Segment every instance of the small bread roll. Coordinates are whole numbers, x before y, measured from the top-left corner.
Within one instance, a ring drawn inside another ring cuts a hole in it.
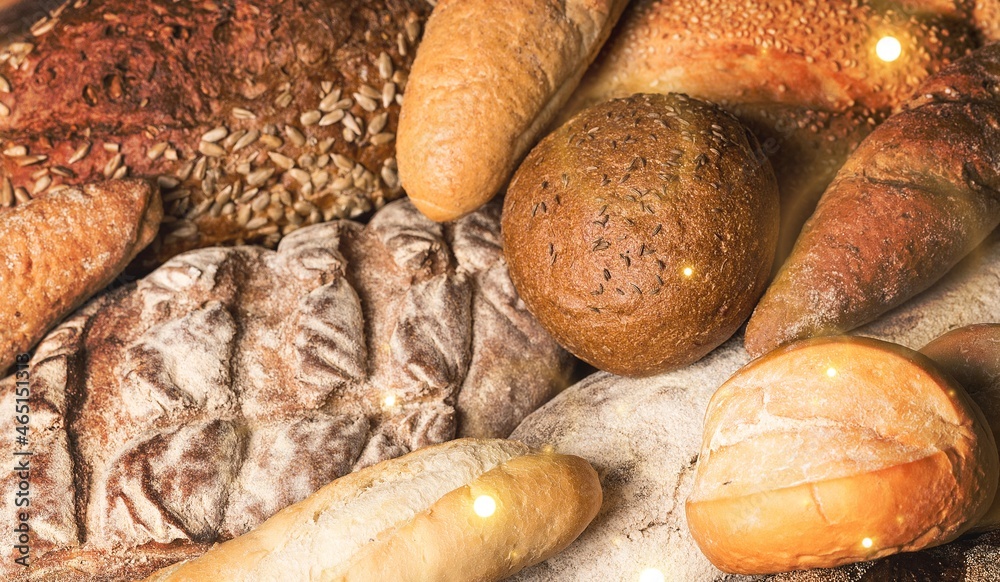
[[[571,544],[597,514],[603,497],[596,471],[582,458],[545,452],[533,454],[526,445],[514,441],[462,439],[420,450],[340,478],[303,501],[285,509],[249,533],[213,548],[200,558],[159,570],[147,582],[202,580],[253,581],[260,580],[464,582],[499,580],[545,559]]]
[[[743,574],[763,574],[810,568],[830,567],[943,544],[966,532],[984,515],[996,494],[998,474],[997,448],[980,412],[958,384],[937,370],[928,358],[903,347],[871,339],[839,337],[808,340],[777,350],[741,369],[716,392],[709,405],[693,491],[686,504],[689,529],[703,552],[720,570]]]
[[[940,368],[959,381],[982,411],[995,440],[1000,436],[1000,323],[973,325],[956,329],[936,339],[919,351],[934,360]],[[974,527],[972,531],[984,531],[1000,528],[1000,494],[998,494],[988,512]]]
[[[693,363],[729,338],[748,317],[766,285],[775,252],[779,222],[776,179],[754,136],[733,117],[715,105],[681,95],[636,95],[588,108],[540,142],[517,171],[505,198],[501,229],[512,279],[527,307],[560,343],[580,358],[605,371],[628,376],[646,376]]]

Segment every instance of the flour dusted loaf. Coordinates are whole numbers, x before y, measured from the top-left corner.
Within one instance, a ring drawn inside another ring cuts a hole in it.
[[[307,224],[364,213],[402,194],[396,174],[394,137],[399,106],[430,4],[424,0],[222,0],[187,2],[169,0],[70,0],[36,23],[26,35],[0,42],[0,205],[9,206],[77,184],[130,175],[158,178],[164,190],[167,216],[162,234],[143,260],[152,265],[187,249],[243,240],[273,246],[282,235]]]
[[[505,437],[524,416],[566,385],[570,359],[519,304],[500,252],[499,208],[494,205],[447,227],[429,222],[404,200],[381,209],[366,227],[350,221],[336,221],[303,229],[284,239],[276,252],[260,247],[210,248],[180,255],[137,283],[96,299],[54,331],[41,344],[31,363],[32,535],[32,580],[134,579],[238,535],[347,472],[460,436]],[[0,563],[0,578],[9,579],[24,572],[9,559]],[[13,412],[13,377],[2,382],[3,405]],[[14,516],[13,495],[0,499],[0,514]],[[0,490],[13,491],[14,473],[0,474]],[[3,439],[0,454],[12,458],[13,439]],[[0,429],[14,436],[13,415],[6,416]],[[9,527],[0,539],[11,548],[13,532]]]
[[[714,390],[750,360],[737,336],[697,363],[677,371],[643,379],[625,379],[600,372],[571,387],[525,420],[511,436],[536,448],[551,443],[557,452],[585,457],[598,471],[605,495],[601,512],[577,541],[561,553],[513,578],[519,582],[559,580],[636,580],[644,568],[658,568],[670,578],[694,582],[742,580],[869,582],[873,580],[963,580],[967,582],[992,582],[1000,578],[1000,538],[996,532],[929,550],[828,570],[794,573],[765,578],[727,576],[713,567],[696,546],[685,524],[683,505],[690,493],[702,435],[704,414]],[[1000,233],[931,290],[858,332],[918,349],[953,327],[1000,319]],[[910,578],[876,577],[895,573],[916,575]]]
[[[337,480],[301,502],[283,510],[250,533],[213,548],[200,558],[159,570],[147,582],[177,582],[193,580],[224,580],[233,582],[330,580],[364,582],[387,579],[398,582],[490,582],[502,579],[561,550],[580,534],[601,507],[601,490],[595,470],[582,458],[543,451],[533,452],[523,444],[511,441],[463,439],[427,448],[382,463]]]

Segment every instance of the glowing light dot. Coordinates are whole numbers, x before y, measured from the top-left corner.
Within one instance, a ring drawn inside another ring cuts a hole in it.
[[[835,368],[831,367],[832,368],[828,368],[826,372],[827,376],[832,378],[836,376],[837,375],[837,371]]]
[[[495,513],[496,507],[496,502],[490,495],[481,495],[475,499],[473,506],[474,511],[478,516],[486,518],[491,516]]]
[[[392,394],[388,394],[383,398],[383,403],[385,407],[391,407],[395,406],[397,401],[396,396]]]
[[[876,46],[876,53],[879,58],[886,62],[892,62],[896,60],[901,56],[902,48],[900,41],[894,37],[890,36],[887,36],[880,39]]]
[[[641,572],[639,578],[639,582],[664,582],[665,579],[663,574],[660,570],[653,568],[647,568]]]
[[[682,272],[685,277],[690,277],[692,276],[694,272],[692,268],[690,267],[685,267]]]
[[[873,545],[873,540],[870,538],[865,537],[862,541],[862,546],[865,548],[871,548]]]

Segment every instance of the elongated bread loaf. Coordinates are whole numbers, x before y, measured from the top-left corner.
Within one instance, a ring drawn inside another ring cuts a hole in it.
[[[867,138],[839,172],[800,235],[793,252],[755,310],[746,330],[746,347],[755,356],[797,339],[841,333],[871,321],[929,287],[978,245],[1000,222],[1000,43],[981,49],[923,82],[904,112],[891,118]]]
[[[401,183],[416,207],[436,221],[451,221],[478,208],[499,192],[521,160],[572,93],[627,3],[623,0],[571,0],[564,2],[545,0],[441,0],[431,16],[409,80],[398,131],[398,161]]]
[[[54,325],[78,306],[112,281],[138,253],[154,239],[162,217],[162,207],[158,190],[145,181],[129,180],[71,189],[0,212],[0,294],[4,299],[0,307],[0,374],[12,364],[17,353],[28,350]]]
[[[155,573],[147,582],[206,580],[372,581],[377,580],[463,582],[499,580],[552,555],[571,543],[597,514],[603,497],[596,472],[584,459],[549,452],[531,453],[527,446],[513,441],[463,439],[424,449],[341,478],[305,500],[282,511],[250,533],[215,547],[198,559],[180,563]]]

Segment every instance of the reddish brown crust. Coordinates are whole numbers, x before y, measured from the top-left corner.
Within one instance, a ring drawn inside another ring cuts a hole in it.
[[[958,62],[922,84],[905,111],[880,126],[858,149],[842,169],[803,230],[794,251],[759,304],[747,328],[746,347],[755,356],[795,339],[845,332],[870,321],[932,285],[987,236],[1000,222],[1000,45],[992,45]]]
[[[679,95],[638,95],[589,108],[542,141],[525,160],[512,181],[505,200],[503,227],[505,249],[515,285],[529,308],[568,350],[599,368],[624,375],[647,375],[693,362],[724,342],[745,321],[770,273],[778,227],[777,189],[769,163],[760,157],[756,139],[731,116],[714,105]]]
[[[0,72],[13,90],[0,98],[11,114],[0,117],[0,149],[26,148],[29,156],[46,156],[34,165],[25,156],[0,156],[0,188],[34,190],[39,170],[48,168],[53,179],[46,192],[63,185],[102,180],[116,172],[115,151],[105,151],[105,144],[119,147],[128,175],[190,177],[165,183],[168,223],[151,256],[151,265],[186,249],[242,240],[273,243],[296,226],[366,212],[401,194],[394,168],[394,135],[399,106],[393,97],[386,108],[380,95],[374,111],[368,112],[354,95],[366,84],[380,93],[390,81],[401,94],[423,22],[432,7],[424,0],[204,0],[196,2],[106,0],[101,2],[76,1],[39,30],[52,29],[30,39],[32,51],[10,44],[0,51]],[[201,136],[222,125],[230,136],[240,131],[273,131],[283,143],[275,147],[258,141],[234,152],[235,140],[221,140],[221,157],[208,158],[205,171],[182,171],[186,163],[200,159]],[[306,125],[301,116],[318,110],[325,84],[351,100],[348,112],[361,123],[362,136],[349,144],[344,137],[345,122]],[[238,199],[255,185],[274,196],[249,215],[267,219],[249,230],[239,212],[258,198]],[[275,174],[259,185],[240,166],[257,153],[249,171],[274,168]],[[152,160],[150,150],[164,142],[180,159],[168,161],[169,151]],[[308,188],[283,166],[290,161],[307,173]],[[192,211],[208,198],[222,200],[218,208],[205,207],[199,215]],[[69,160],[86,143],[92,144],[88,155],[72,165]],[[387,58],[397,82],[383,78],[380,63]],[[234,117],[233,108],[247,109],[257,117],[246,120]],[[287,132],[290,126],[307,140],[300,146]],[[378,140],[367,129],[382,122]],[[228,200],[221,192],[238,183]],[[340,165],[327,154],[342,156]],[[268,159],[271,151],[285,158]],[[365,168],[351,175],[356,163]],[[0,196],[0,203],[10,203],[9,196]]]

